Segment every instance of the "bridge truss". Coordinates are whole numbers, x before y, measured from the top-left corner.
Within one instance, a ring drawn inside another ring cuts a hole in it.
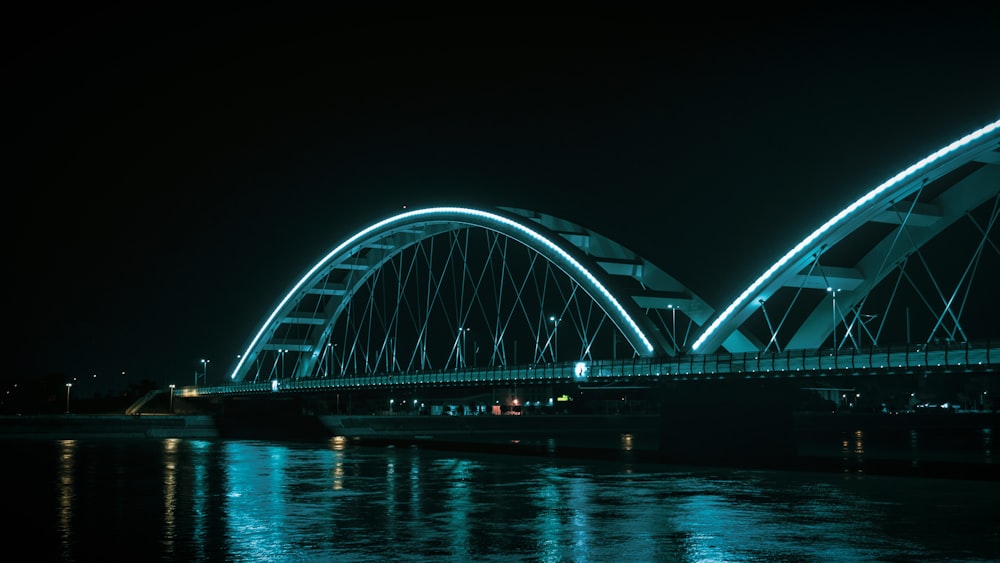
[[[364,229],[324,257],[293,286],[264,322],[231,374],[234,382],[421,372],[557,362],[562,360],[675,355],[696,326],[713,313],[704,301],[662,270],[605,237],[561,219],[517,209],[489,211],[444,206],[403,212]]]
[[[901,172],[840,212],[777,261],[721,312],[660,268],[599,233],[557,217],[514,208],[491,210],[445,207],[405,211],[369,226],[332,250],[304,274],[269,313],[236,362],[229,379],[240,384],[285,380],[414,374],[607,361],[666,358],[681,366],[681,357],[695,353],[794,356],[793,351],[873,349],[888,343],[922,344],[961,343],[990,337],[991,324],[969,327],[970,310],[985,318],[1000,264],[1000,250],[992,237],[1000,210],[1000,120],[954,142]]]
[[[994,239],[1000,207],[1000,121],[994,122],[934,152],[870,191],[831,218],[785,254],[715,316],[692,344],[691,351],[708,354],[722,348],[729,352],[813,350],[826,346],[835,351],[875,346],[890,342],[918,345],[944,342],[955,343],[994,336],[997,314],[995,290],[1000,269],[1000,249]],[[734,331],[742,331],[752,343],[744,349],[723,341]]]

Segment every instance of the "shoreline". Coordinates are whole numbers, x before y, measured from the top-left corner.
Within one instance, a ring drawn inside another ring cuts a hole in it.
[[[74,414],[0,416],[0,440],[155,439],[253,439],[283,441],[321,441],[339,437],[364,446],[411,446],[454,451],[474,451],[518,455],[581,458],[754,469],[793,470],[1000,481],[1000,458],[990,456],[991,441],[1000,419],[996,413],[953,413],[925,415],[870,415],[848,414],[795,416],[793,432],[775,432],[791,436],[790,450],[731,448],[732,442],[718,441],[713,431],[685,428],[692,444],[703,438],[703,450],[670,449],[673,429],[664,432],[658,415],[425,416],[407,415],[279,415],[267,417],[163,414],[125,415]],[[738,440],[739,427],[730,428]]]

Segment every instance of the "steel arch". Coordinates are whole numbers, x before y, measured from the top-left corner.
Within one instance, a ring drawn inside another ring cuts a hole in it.
[[[238,359],[229,378],[235,382],[243,381],[255,359],[265,350],[294,350],[307,360],[297,365],[296,376],[307,376],[322,351],[325,338],[353,292],[364,280],[394,256],[420,241],[449,231],[471,227],[486,229],[518,241],[539,254],[579,284],[619,329],[638,355],[649,357],[665,355],[668,347],[665,339],[645,315],[635,299],[621,300],[613,289],[617,284],[610,266],[594,260],[585,250],[587,245],[564,232],[560,235],[549,228],[556,226],[552,217],[534,215],[523,210],[489,211],[457,207],[434,207],[404,212],[378,222],[353,235],[322,258],[297,281],[263,322]],[[272,340],[279,326],[290,321],[324,327],[323,332],[305,342],[291,344]],[[325,309],[321,317],[300,318],[294,313],[295,307],[307,294],[321,292],[334,296],[335,304]],[[366,273],[356,279],[353,285],[334,287],[326,283],[328,275],[339,268],[354,269],[362,268]],[[711,312],[703,302],[684,290],[675,297],[690,304],[704,318]],[[602,237],[593,247],[616,248]],[[673,279],[663,274],[652,274],[659,279]],[[619,250],[622,261],[626,255]],[[648,272],[656,271],[650,266]]]
[[[627,248],[597,232],[564,219],[533,211],[514,208],[503,208],[545,227],[548,231],[559,235],[585,254],[591,257],[602,270],[614,278],[631,280],[630,282],[617,284],[616,293],[636,303],[669,338],[671,346],[667,352],[674,356],[687,348],[688,331],[676,329],[674,320],[678,311],[694,329],[703,327],[716,311],[696,293],[654,264]],[[746,348],[754,345],[750,338],[738,330],[726,336],[725,345],[735,348]]]
[[[836,311],[836,288],[851,288],[842,298],[841,310],[853,307],[890,272],[882,266],[899,262],[910,251],[921,247],[971,210],[998,196],[1000,189],[1000,119],[947,145],[915,163],[872,190],[838,213],[801,241],[763,273],[707,325],[692,345],[692,351],[711,353],[722,347],[733,353],[761,351],[761,346],[738,347],[729,338],[782,287],[812,288],[832,291]],[[821,276],[811,268],[821,256],[853,233],[871,223],[894,224],[894,228],[884,233],[852,267],[835,269]],[[838,322],[820,309],[825,306],[817,304],[796,329],[786,349],[814,349],[820,346]],[[905,228],[910,247],[903,248],[893,244]],[[921,201],[920,193],[936,194],[930,201]]]

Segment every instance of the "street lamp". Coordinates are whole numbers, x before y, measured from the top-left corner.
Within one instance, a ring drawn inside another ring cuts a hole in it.
[[[672,334],[671,334],[674,346],[675,355],[679,353],[679,348],[677,335],[676,328],[676,312],[679,308],[678,306],[668,305],[668,308],[671,309],[672,315]]]
[[[472,329],[468,328],[460,328],[461,343],[460,344],[461,350],[459,351],[461,368],[467,368],[467,333]]]
[[[172,407],[174,395],[175,384],[170,384],[169,387],[170,391],[169,392],[169,411],[172,415],[173,411],[173,405]]]
[[[558,325],[562,318],[557,318],[554,316],[550,316],[549,320],[554,323],[553,336],[554,341],[553,354],[553,362],[558,362]]]
[[[201,362],[203,365],[202,381],[207,385],[207,369],[208,365],[211,361],[207,359],[202,359]]]
[[[832,315],[833,327],[832,329],[833,345],[835,352],[838,348],[836,335],[837,317],[836,294],[842,290],[840,289],[834,289],[828,286],[827,291],[831,293],[832,299]]]
[[[70,402],[70,392],[72,385],[72,383],[66,383],[66,414],[69,414],[70,410],[69,406]]]

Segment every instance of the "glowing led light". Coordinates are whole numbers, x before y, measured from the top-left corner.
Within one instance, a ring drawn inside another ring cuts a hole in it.
[[[634,320],[609,290],[601,284],[593,274],[564,250],[546,237],[522,224],[503,216],[481,210],[455,207],[437,207],[406,212],[380,221],[360,231],[339,245],[314,265],[293,287],[271,313],[240,358],[230,378],[236,379],[245,361],[262,336],[291,298],[331,259],[353,244],[371,233],[393,224],[400,223],[422,216],[447,213],[452,213],[477,217],[514,229],[540,243],[568,263],[608,300],[628,325],[634,335],[638,337],[649,352],[653,351],[652,344]]]
[[[957,140],[920,160],[869,192],[831,218],[819,228],[800,242],[767,270],[739,295],[701,334],[692,345],[692,350],[697,350],[737,308],[745,304],[752,294],[780,269],[814,241],[854,212],[881,194],[932,163],[962,147],[1000,128],[1000,119]]]

